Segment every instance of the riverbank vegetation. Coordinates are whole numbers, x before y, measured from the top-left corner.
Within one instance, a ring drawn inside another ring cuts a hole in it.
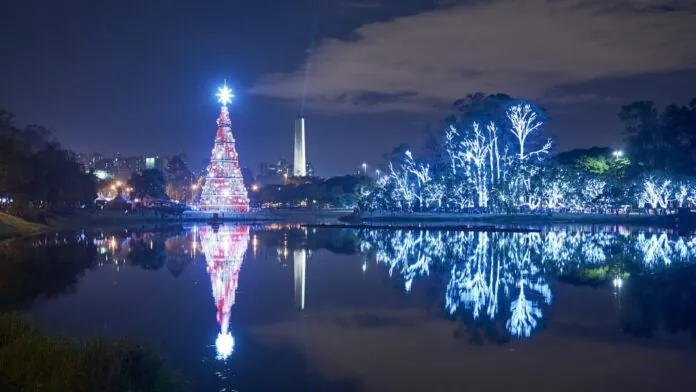
[[[141,347],[120,342],[109,342],[101,340],[79,342],[57,337],[45,336],[34,324],[17,315],[0,315],[0,391],[54,391],[58,392],[127,391],[169,392],[183,390],[182,385],[174,375],[165,370],[162,360],[150,351]]]
[[[96,196],[96,178],[83,170],[78,163],[73,152],[62,148],[46,128],[36,125],[31,125],[21,128],[17,126],[11,113],[0,110],[0,208],[5,212],[34,221],[44,222],[46,212],[57,212],[92,202]]]
[[[156,169],[145,169],[132,175],[128,182],[118,180],[110,181],[100,179],[92,172],[86,171],[74,152],[61,147],[48,129],[38,125],[20,126],[16,124],[13,114],[0,109],[0,215],[0,238],[26,234],[33,234],[49,228],[64,228],[88,222],[95,211],[100,211],[105,207],[123,212],[125,200],[135,197],[144,198],[169,199],[170,194],[182,200],[189,200],[192,189],[193,176],[181,157],[175,156],[166,167],[166,173]],[[117,196],[112,203],[97,203],[97,194],[106,190]]]
[[[73,152],[62,148],[46,128],[34,124],[21,128],[15,124],[13,114],[0,109],[0,211],[35,222],[45,223],[47,214],[70,210],[86,204],[91,204],[96,196],[96,178],[82,169]]]
[[[430,139],[428,151],[418,158],[408,147],[395,150],[394,157],[373,186],[361,189],[360,211],[371,212],[401,212],[424,211],[451,212],[579,212],[616,211],[630,207],[645,209],[664,209],[696,205],[696,135],[696,98],[687,106],[669,105],[661,114],[652,102],[635,102],[622,108],[620,115],[625,124],[626,150],[592,149],[553,155],[554,143],[547,130],[548,117],[544,109],[530,101],[520,100],[501,94],[494,95],[474,94],[455,103],[456,113],[446,120],[441,132]]]
[[[0,239],[17,235],[37,233],[45,229],[45,226],[28,221],[6,213],[0,212]]]

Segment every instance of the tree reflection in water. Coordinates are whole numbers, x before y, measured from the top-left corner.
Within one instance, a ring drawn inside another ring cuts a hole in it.
[[[678,296],[664,287],[656,291],[666,293],[653,300],[640,291],[651,285],[664,285],[668,282],[696,282],[696,280],[674,279],[688,270],[674,268],[687,265],[696,258],[696,238],[670,236],[665,232],[636,232],[605,230],[584,231],[567,229],[562,231],[523,232],[408,230],[364,230],[360,232],[362,252],[372,254],[378,263],[385,264],[391,276],[398,274],[403,280],[405,291],[411,291],[415,277],[428,275],[433,268],[449,270],[443,305],[450,315],[457,316],[471,329],[481,325],[486,335],[496,341],[506,341],[500,334],[500,325],[504,324],[508,336],[515,338],[529,338],[541,324],[547,307],[551,305],[553,297],[549,283],[550,277],[557,277],[566,282],[588,284],[612,284],[619,290],[624,286],[624,279],[633,275],[628,295],[641,306],[653,309],[658,301],[664,317]],[[686,310],[695,315],[696,297],[688,294],[688,300],[681,300],[680,312],[670,312],[672,318]],[[629,318],[634,321],[624,325],[627,331],[653,330],[658,322],[638,323],[643,327],[635,328],[635,317]],[[672,330],[687,329],[682,323],[672,322],[663,317]],[[680,292],[695,292],[690,288],[674,288]],[[624,312],[633,311],[634,306],[626,306]],[[696,326],[696,317],[687,324]],[[643,320],[649,312],[643,311]]]
[[[653,336],[661,325],[670,333],[685,332],[689,333],[693,339],[696,339],[696,265],[687,265],[674,268],[664,269],[651,274],[633,277],[630,283],[623,287],[624,292],[621,298],[622,311],[621,318],[621,327],[627,333],[638,336],[645,337]]]
[[[64,235],[49,234],[26,240],[10,240],[0,243],[0,311],[11,310],[21,310],[30,308],[34,301],[40,298],[52,298],[73,292],[85,270],[97,267],[96,261],[97,247],[83,238],[72,235]]]

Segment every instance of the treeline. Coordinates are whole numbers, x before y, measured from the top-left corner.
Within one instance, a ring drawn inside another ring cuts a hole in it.
[[[268,185],[258,190],[250,192],[251,200],[261,206],[294,207],[298,206],[317,207],[328,206],[338,208],[354,208],[359,200],[361,189],[370,189],[371,180],[364,176],[345,175],[324,179],[316,178],[302,179],[297,182],[291,182],[296,180],[290,179],[291,183],[284,185]]]
[[[669,105],[660,113],[652,102],[636,102],[623,107],[619,116],[625,123],[626,147],[623,151],[598,148],[553,155],[554,143],[546,128],[549,120],[545,110],[534,102],[517,99],[504,94],[487,95],[478,93],[455,102],[455,113],[446,119],[440,131],[429,139],[426,153],[418,157],[402,145],[389,155],[389,163],[372,191],[360,199],[360,209],[366,211],[446,211],[459,212],[563,210],[585,211],[628,206],[663,208],[696,204],[696,98],[687,106]]]
[[[60,144],[55,140],[49,130],[41,126],[33,125],[22,127],[16,125],[13,114],[0,108],[0,209],[25,218],[41,220],[44,212],[58,212],[73,209],[92,202],[96,196],[97,185],[94,176],[84,172],[72,151],[61,148]]]
[[[682,106],[675,104],[668,105],[660,112],[655,103],[648,101],[639,101],[623,106],[619,115],[624,124],[626,150],[633,164],[634,172],[647,171],[664,171],[672,174],[694,176],[696,172],[696,98],[693,98],[688,106]]]

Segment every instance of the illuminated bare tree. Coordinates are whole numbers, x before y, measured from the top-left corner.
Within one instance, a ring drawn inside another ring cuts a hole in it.
[[[680,184],[675,193],[675,200],[678,204],[679,207],[683,207],[685,205],[685,201],[687,200],[688,193],[688,189],[686,184]]]
[[[390,173],[389,176],[392,181],[394,185],[394,191],[393,193],[396,199],[403,202],[405,208],[409,210],[412,206],[414,198],[414,193],[409,183],[408,173],[404,171],[399,171],[397,172],[394,168],[392,163],[390,161],[389,166]]]
[[[403,171],[408,175],[408,173],[412,174],[415,177],[416,181],[414,185],[416,190],[412,193],[418,201],[421,207],[425,205],[424,201],[423,192],[426,184],[432,180],[430,173],[430,169],[429,165],[421,163],[416,163],[411,152],[407,150],[405,153],[406,158],[402,167]]]
[[[425,187],[425,201],[427,207],[434,207],[441,208],[443,199],[446,193],[446,187],[442,184],[438,182],[429,182]]]
[[[501,179],[501,158],[498,141],[498,130],[494,122],[490,121],[486,128],[488,132],[489,154],[489,168],[491,180],[491,184],[495,183]]]
[[[548,154],[552,145],[551,140],[549,138],[542,148],[538,150],[530,152],[525,151],[525,147],[531,134],[541,130],[543,123],[538,117],[537,113],[533,110],[530,104],[522,104],[520,103],[509,108],[507,112],[507,116],[511,123],[511,132],[516,138],[519,145],[519,152],[518,157],[521,162],[532,156],[538,156]]]
[[[654,208],[667,208],[668,204],[672,199],[672,181],[666,178],[660,179],[656,178],[656,176],[649,176],[643,180],[643,189],[638,198],[638,203],[640,207],[644,207],[646,204],[650,204]]]
[[[445,132],[445,149],[447,154],[449,158],[449,163],[452,175],[455,176],[457,175],[457,169],[462,167],[466,163],[461,153],[460,145],[459,141],[460,137],[459,133],[454,126],[450,125]]]
[[[473,133],[471,138],[467,139],[462,142],[464,157],[471,164],[474,178],[474,182],[478,198],[477,203],[478,207],[486,207],[488,203],[487,163],[490,151],[490,146],[487,142],[485,137],[478,123],[473,122]]]
[[[690,205],[692,206],[696,206],[696,190],[694,190],[687,196],[687,200]]]
[[[561,181],[556,180],[549,183],[543,188],[542,193],[544,197],[544,204],[547,208],[554,209],[561,208],[565,206],[565,197],[567,190],[565,184]]]
[[[454,185],[452,193],[452,199],[454,203],[456,208],[460,210],[467,208],[473,207],[472,195],[469,188],[468,184],[464,182],[459,182]]]

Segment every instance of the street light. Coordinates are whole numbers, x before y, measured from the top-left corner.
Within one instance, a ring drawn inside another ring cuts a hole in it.
[[[381,171],[378,169],[376,169],[375,171],[376,173],[376,175],[379,179]]]
[[[612,155],[617,159],[623,156],[623,151],[621,150],[616,150],[614,151],[613,151]]]
[[[198,185],[196,184],[192,184],[191,187],[192,190],[196,190],[198,187]]]
[[[367,175],[367,165],[366,163],[362,163],[362,167],[364,171],[365,175],[366,177]]]
[[[257,184],[253,184],[252,187],[252,191],[256,192],[257,191],[259,190],[259,185]]]

